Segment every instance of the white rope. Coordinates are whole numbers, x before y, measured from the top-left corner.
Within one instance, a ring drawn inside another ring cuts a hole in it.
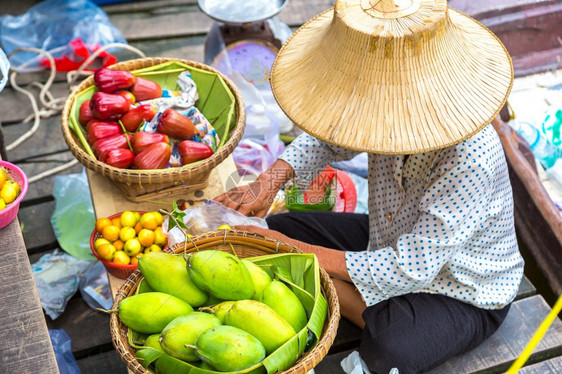
[[[77,159],[74,159],[70,161],[57,167],[47,170],[32,177],[28,179],[28,183],[30,184],[40,180],[46,177],[50,176],[67,169],[79,163]]]
[[[35,97],[30,91],[23,88],[16,83],[16,75],[27,72],[24,68],[27,64],[25,63],[17,67],[11,67],[10,82],[11,86],[17,91],[27,96],[30,101],[33,113],[24,119],[23,123],[27,123],[33,119],[33,124],[31,128],[17,139],[6,146],[6,151],[11,151],[34,135],[37,131],[39,127],[41,118],[47,118],[59,114],[63,107],[67,97],[63,97],[55,98],[50,91],[53,82],[56,76],[56,70],[55,61],[52,55],[47,51],[36,48],[24,48],[18,48],[11,53],[8,58],[19,52],[32,52],[40,54],[44,56],[49,60],[50,68],[50,72],[49,77],[44,84],[36,81],[29,84],[32,87],[40,88],[39,99],[42,105],[41,109],[39,108]],[[101,53],[110,48],[122,48],[133,52],[144,58],[145,54],[140,50],[126,44],[118,43],[111,43],[98,49],[93,53],[81,64],[77,70],[68,72],[66,77],[70,93],[74,89],[78,78],[92,74],[93,73],[84,71]],[[41,179],[67,169],[77,164],[79,162],[75,159],[60,166],[45,171],[28,179],[30,184]]]

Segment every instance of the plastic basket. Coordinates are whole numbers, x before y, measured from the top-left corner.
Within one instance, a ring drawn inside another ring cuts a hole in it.
[[[114,276],[121,279],[125,279],[129,277],[138,267],[137,265],[127,265],[117,264],[106,260],[100,257],[95,249],[94,244],[97,239],[102,237],[100,233],[98,233],[95,228],[90,235],[90,247],[93,254],[104,266],[109,273]],[[108,217],[107,218],[111,219],[119,217],[123,212],[119,212]],[[141,214],[147,213],[144,211],[136,211]],[[167,244],[164,248],[167,248]]]
[[[11,177],[20,187],[20,193],[16,199],[11,203],[7,205],[4,209],[0,210],[0,229],[6,226],[14,220],[18,214],[20,202],[22,201],[26,194],[28,189],[28,180],[24,172],[20,168],[13,164],[5,161],[0,161],[0,167],[4,168],[8,172]]]

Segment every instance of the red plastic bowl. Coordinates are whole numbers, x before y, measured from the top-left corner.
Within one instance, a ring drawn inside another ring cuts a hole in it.
[[[20,202],[22,201],[27,192],[28,188],[28,180],[24,172],[20,168],[13,164],[5,161],[0,161],[0,167],[4,168],[8,172],[11,177],[20,187],[20,193],[16,199],[11,203],[7,205],[4,209],[0,210],[0,229],[6,226],[14,220],[18,214]]]
[[[102,237],[100,233],[97,232],[95,227],[90,237],[90,247],[92,252],[97,259],[101,261],[104,266],[109,273],[114,276],[121,279],[125,279],[129,277],[138,267],[137,265],[127,265],[117,264],[106,260],[100,257],[94,247],[95,240]],[[106,218],[112,219],[120,216],[123,213],[121,212],[112,215]],[[145,213],[144,211],[138,211],[141,215]]]

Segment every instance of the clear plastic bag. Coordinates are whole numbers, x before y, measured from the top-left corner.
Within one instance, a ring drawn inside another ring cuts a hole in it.
[[[112,24],[104,11],[89,0],[46,0],[28,9],[26,13],[19,16],[4,15],[0,17],[0,42],[4,50],[8,55],[17,48],[26,47],[36,48],[48,51],[56,57],[70,53],[69,44],[72,40],[81,38],[87,46],[96,45],[104,45],[112,43],[127,43],[119,30]],[[39,56],[32,52],[20,52],[11,57],[12,65],[16,67],[26,65],[26,71],[33,71],[42,69]]]
[[[233,158],[241,174],[249,173],[258,175],[269,168],[283,151],[285,146],[279,137],[280,132],[279,127],[279,121],[272,111],[272,107],[266,105],[259,91],[251,84],[242,79],[237,72],[234,72],[234,81],[243,93],[247,113],[246,125],[243,137],[239,144],[233,152]]]
[[[31,265],[42,307],[47,315],[53,320],[63,313],[69,300],[77,292],[81,277],[96,263],[88,261],[81,261],[63,252],[56,250],[54,252],[44,255],[35,263]]]
[[[92,309],[101,308],[107,310],[111,309],[113,302],[111,291],[108,280],[107,271],[101,262],[96,262],[84,275],[80,280],[79,289],[83,299]]]
[[[193,235],[201,234],[215,230],[220,226],[224,224],[231,226],[244,225],[252,225],[268,229],[265,219],[258,217],[248,217],[239,212],[229,208],[216,201],[206,201],[194,205],[184,210],[186,214],[182,219],[188,228],[187,233]],[[168,245],[171,246],[177,243],[184,243],[185,237],[181,230],[177,226],[168,232],[168,219],[163,223],[163,231],[168,234]]]
[[[95,225],[95,218],[86,175],[84,168],[82,173],[57,176],[55,178],[53,189],[53,193],[55,200],[55,209],[51,218],[51,223],[56,237],[61,248],[68,253],[77,258],[90,261],[95,261],[96,259],[92,253],[90,247],[89,238]]]

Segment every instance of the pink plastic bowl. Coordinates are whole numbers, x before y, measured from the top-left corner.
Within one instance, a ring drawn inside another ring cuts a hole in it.
[[[0,167],[4,168],[9,174],[14,181],[19,184],[21,192],[15,200],[11,203],[7,205],[4,209],[0,210],[0,229],[6,226],[15,219],[18,213],[20,203],[23,199],[27,192],[28,188],[28,180],[26,176],[22,170],[14,164],[4,161],[0,161]]]

